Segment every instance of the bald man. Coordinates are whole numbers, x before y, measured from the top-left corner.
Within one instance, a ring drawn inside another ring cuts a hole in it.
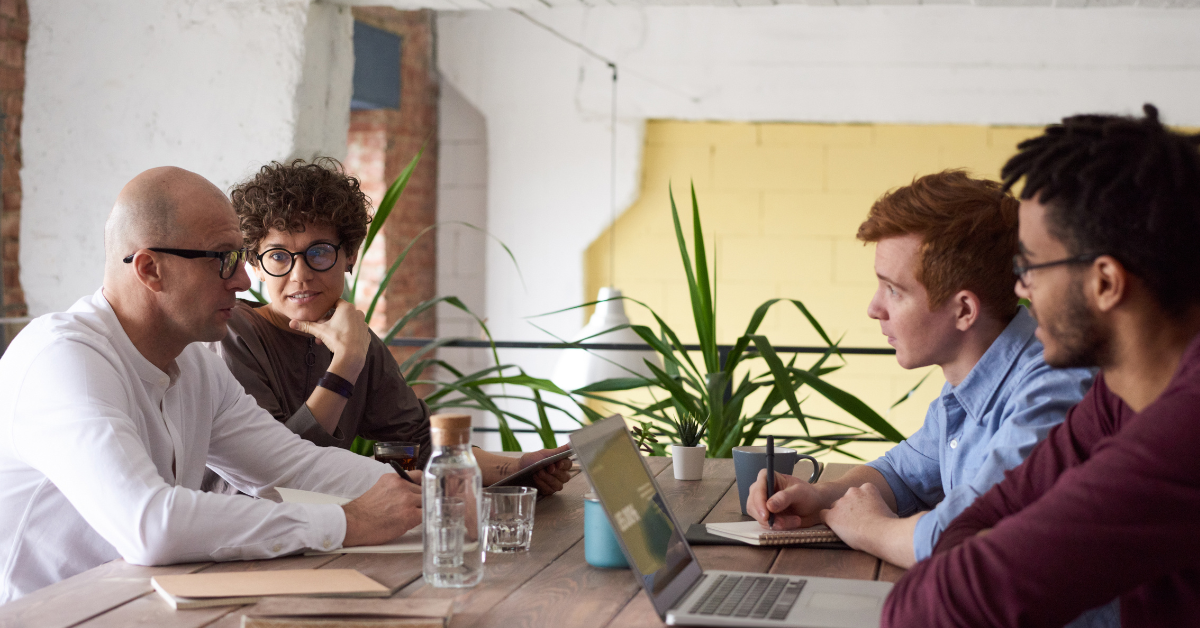
[[[0,604],[118,557],[140,565],[269,558],[304,550],[380,543],[396,537],[420,522],[420,492],[384,465],[337,448],[319,448],[293,434],[247,396],[219,357],[195,343],[222,339],[238,292],[249,287],[238,220],[225,194],[199,175],[176,168],[157,168],[140,174],[122,189],[106,225],[104,286],[63,313],[40,316],[19,334],[0,361]],[[284,504],[265,499],[204,493],[199,490],[206,463],[244,493],[277,499],[276,485],[356,498],[345,506]]]

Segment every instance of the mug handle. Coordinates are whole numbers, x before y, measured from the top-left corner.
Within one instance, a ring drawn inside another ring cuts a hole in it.
[[[816,482],[820,474],[820,464],[813,456],[805,454],[797,453],[798,459],[807,459],[813,464],[813,470],[807,482],[811,484]]]

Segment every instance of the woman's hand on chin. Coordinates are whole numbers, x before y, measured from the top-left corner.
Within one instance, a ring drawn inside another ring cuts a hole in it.
[[[331,316],[321,321],[302,321],[293,319],[289,324],[292,329],[314,336],[317,340],[328,347],[333,354],[333,360],[328,370],[354,383],[363,367],[371,338],[371,334],[363,313],[347,301],[339,299]]]

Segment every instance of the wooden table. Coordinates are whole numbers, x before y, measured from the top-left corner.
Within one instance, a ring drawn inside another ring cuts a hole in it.
[[[589,488],[581,473],[569,482],[563,492],[538,502],[532,551],[517,555],[488,555],[483,583],[470,590],[445,590],[426,586],[421,578],[421,556],[412,554],[290,557],[258,561],[186,564],[154,568],[133,566],[119,560],[98,567],[0,607],[0,628],[33,627],[40,628],[97,627],[232,628],[239,626],[244,606],[175,611],[152,590],[148,580],[153,575],[225,571],[355,568],[397,591],[396,597],[455,597],[454,627],[630,627],[663,625],[629,570],[594,569],[584,561],[582,496]],[[898,580],[903,570],[859,551],[741,546],[696,546],[695,551],[703,568],[890,581]],[[648,458],[649,465],[682,526],[697,522],[724,522],[741,520],[732,459],[706,460],[703,481],[675,481],[668,458]],[[825,481],[846,473],[853,465],[827,464],[820,480]]]

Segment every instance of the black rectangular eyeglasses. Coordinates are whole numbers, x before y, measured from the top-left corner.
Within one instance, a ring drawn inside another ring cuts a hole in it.
[[[211,251],[201,250],[149,247],[148,250],[189,259],[206,258],[215,258],[221,260],[220,275],[221,279],[229,279],[236,272],[238,263],[245,263],[249,258],[249,251],[245,248],[231,251]],[[131,263],[137,252],[134,252],[122,259],[124,263]]]

